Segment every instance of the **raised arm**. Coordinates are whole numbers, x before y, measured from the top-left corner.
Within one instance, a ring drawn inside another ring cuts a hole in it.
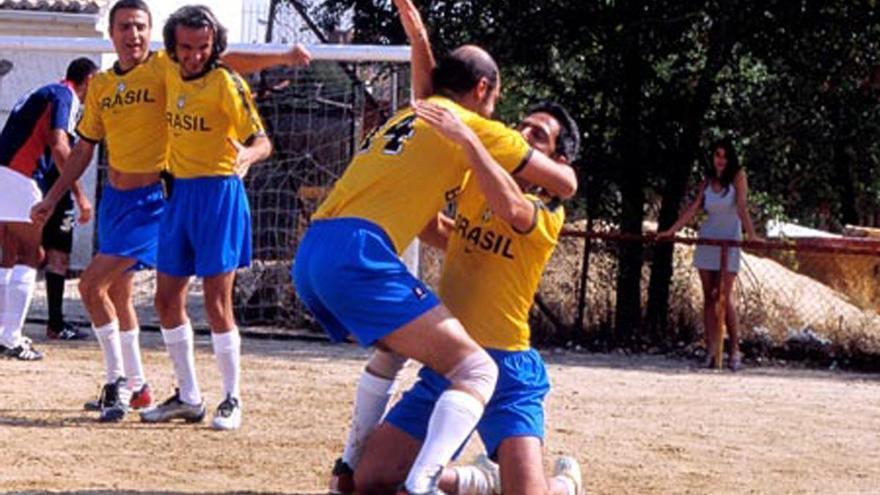
[[[744,229],[750,240],[754,240],[758,237],[755,232],[753,223],[749,212],[747,199],[748,195],[748,185],[745,171],[741,170],[736,175],[734,179],[736,195],[736,201],[737,211],[742,223]]]
[[[532,184],[540,185],[548,194],[564,199],[571,198],[576,193],[578,185],[577,175],[571,166],[562,166],[536,149],[522,169],[516,172],[516,176],[521,178]]]
[[[658,232],[658,236],[663,237],[671,237],[692,220],[699,210],[699,209],[703,202],[704,192],[708,182],[704,181],[699,186],[697,196],[688,206],[675,223],[668,229],[662,232]]]
[[[296,44],[289,51],[282,53],[248,53],[232,51],[224,53],[221,57],[222,62],[227,66],[237,72],[245,74],[254,73],[275,66],[303,66],[308,65],[311,61],[311,55],[303,44]]]
[[[433,94],[433,87],[431,74],[436,64],[426,30],[420,15],[411,0],[393,0],[399,12],[400,19],[411,45],[411,82],[413,99],[423,99]]]

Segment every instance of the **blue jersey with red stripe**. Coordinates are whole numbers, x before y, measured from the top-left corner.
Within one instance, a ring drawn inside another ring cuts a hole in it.
[[[0,166],[6,166],[30,178],[38,175],[41,158],[49,142],[50,131],[60,129],[68,133],[73,133],[79,106],[79,101],[70,83],[62,82],[43,86],[22,97],[15,105],[0,135]]]

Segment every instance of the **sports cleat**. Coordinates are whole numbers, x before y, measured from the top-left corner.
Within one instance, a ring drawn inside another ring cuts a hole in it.
[[[496,495],[500,495],[502,489],[500,471],[499,465],[491,460],[488,456],[481,452],[473,461],[473,466],[483,472],[488,480],[490,481],[492,493]]]
[[[3,348],[4,355],[8,358],[24,361],[35,361],[42,360],[44,356],[43,353],[33,348],[31,339],[27,337],[22,337],[19,343],[16,347],[9,348],[4,345]]]
[[[241,408],[239,399],[228,395],[218,407],[212,421],[212,427],[216,430],[231,430],[238,429],[241,424]]]
[[[151,389],[148,383],[144,383],[144,384],[139,391],[134,391],[131,393],[131,397],[128,404],[130,409],[145,409],[151,406],[153,402],[151,391]]]
[[[126,413],[127,408],[123,398],[123,390],[128,389],[125,377],[120,377],[115,382],[106,384],[103,387],[100,399],[101,404],[99,422],[117,422],[122,420]]]
[[[554,468],[554,477],[565,477],[572,481],[575,487],[575,495],[583,495],[582,476],[580,467],[578,462],[575,458],[568,456],[562,456],[556,460]]]
[[[46,328],[46,334],[48,339],[53,340],[80,340],[86,338],[86,334],[82,332],[76,327],[64,321],[62,328],[60,330],[56,330],[49,327]]]
[[[103,387],[97,399],[88,401],[83,404],[83,410],[88,411],[96,412],[101,411],[103,401]],[[119,396],[123,404],[128,408],[130,408],[130,404],[133,399],[134,395],[127,387],[124,387],[119,390]]]
[[[335,462],[332,473],[329,485],[329,495],[351,495],[355,493],[354,486],[354,473],[351,467],[339,457]]]
[[[179,398],[179,389],[175,389],[175,394],[161,404],[155,407],[140,411],[140,417],[142,422],[152,423],[169,422],[175,419],[182,419],[186,422],[191,423],[201,422],[204,418],[206,414],[206,408],[204,402],[197,405],[193,405],[185,403]]]
[[[91,411],[96,412],[101,410],[103,397],[103,387],[97,399],[91,400],[84,403],[83,407],[85,411]]]
[[[741,370],[743,366],[742,363],[742,354],[738,352],[734,353],[733,352],[729,358],[728,367],[731,371],[736,372]]]

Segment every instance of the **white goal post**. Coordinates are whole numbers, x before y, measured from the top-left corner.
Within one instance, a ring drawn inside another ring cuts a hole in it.
[[[0,36],[0,51],[55,52],[66,52],[84,54],[95,54],[112,53],[114,49],[110,40],[90,38],[41,37],[25,36]],[[371,62],[378,61],[407,63],[410,59],[410,48],[406,46],[313,44],[306,46],[314,60],[356,62]],[[292,45],[272,44],[233,43],[228,46],[228,50],[250,53],[273,53],[282,52],[289,49]],[[164,48],[163,43],[152,41],[151,48],[155,50]]]
[[[256,101],[266,112],[263,116],[275,134],[276,150],[271,163],[249,174],[251,193],[259,196],[252,204],[254,219],[254,265],[240,273],[236,287],[236,312],[241,311],[243,323],[273,321],[290,324],[299,311],[288,273],[292,254],[289,250],[301,235],[308,214],[314,208],[320,191],[327,191],[333,177],[338,177],[348,161],[339,158],[357,149],[355,137],[379,124],[408,99],[410,46],[306,44],[314,62],[309,69],[272,69],[266,80],[273,82],[252,89],[262,97]],[[0,85],[0,95],[20,94],[25,84],[36,87],[63,75],[63,68],[72,57],[112,55],[114,50],[110,39],[26,36],[0,36],[0,58],[10,58],[15,64],[16,87],[8,76]],[[137,285],[144,290],[135,296],[135,307],[144,324],[155,324],[151,288],[155,278],[151,272],[140,272]],[[65,317],[82,324],[88,320],[80,304],[75,281],[69,280],[65,292]],[[227,49],[247,53],[283,53],[293,45],[276,43],[268,44],[233,43]],[[92,251],[90,229],[77,234],[84,242],[74,247],[74,257],[88,260]],[[415,274],[419,275],[419,246],[416,240],[402,256],[407,267]],[[45,313],[45,294],[40,283],[31,310],[31,320],[40,321]],[[200,284],[194,281],[190,289],[191,310],[199,306]],[[151,42],[151,49],[164,49],[162,42]],[[205,318],[199,314],[192,314],[195,323]],[[89,187],[96,188],[98,178],[93,178]],[[279,77],[290,85],[277,84]],[[360,119],[355,124],[344,119]],[[268,251],[263,259],[258,253]]]

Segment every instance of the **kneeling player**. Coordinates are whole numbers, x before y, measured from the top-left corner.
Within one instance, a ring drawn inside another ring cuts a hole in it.
[[[536,196],[524,195],[508,175],[495,175],[503,184],[490,184],[492,178],[475,174],[481,187],[471,183],[460,198],[457,217],[422,238],[447,247],[439,295],[476,341],[485,346],[500,368],[498,386],[477,428],[491,456],[501,461],[501,481],[498,477],[498,467],[485,458],[476,465],[442,471],[439,487],[450,493],[499,493],[503,483],[504,493],[577,493],[580,489],[580,471],[575,459],[565,457],[557,460],[556,476],[546,481],[542,469],[543,399],[549,388],[542,359],[529,345],[528,309],[542,272],[554,248],[564,216],[557,200],[548,204]],[[389,414],[386,421],[370,439],[362,460],[358,464],[364,439],[383,412],[402,361],[389,353],[376,352],[359,383],[352,429],[343,456],[335,466],[331,490],[339,494],[353,491],[351,464],[356,464],[358,492],[391,491],[405,474],[425,436],[427,421],[437,397],[449,384],[445,379],[425,367],[420,374],[422,379]],[[563,108],[552,103],[534,107],[518,128],[533,147],[547,154],[563,167],[577,155],[579,144],[577,125]],[[417,68],[432,66],[429,47],[417,12],[408,0],[396,0],[417,58],[413,64],[415,93],[431,92],[427,76],[420,77]],[[486,159],[464,128],[439,109],[428,107],[418,110],[419,115],[444,129],[445,133],[470,150],[473,160]]]

